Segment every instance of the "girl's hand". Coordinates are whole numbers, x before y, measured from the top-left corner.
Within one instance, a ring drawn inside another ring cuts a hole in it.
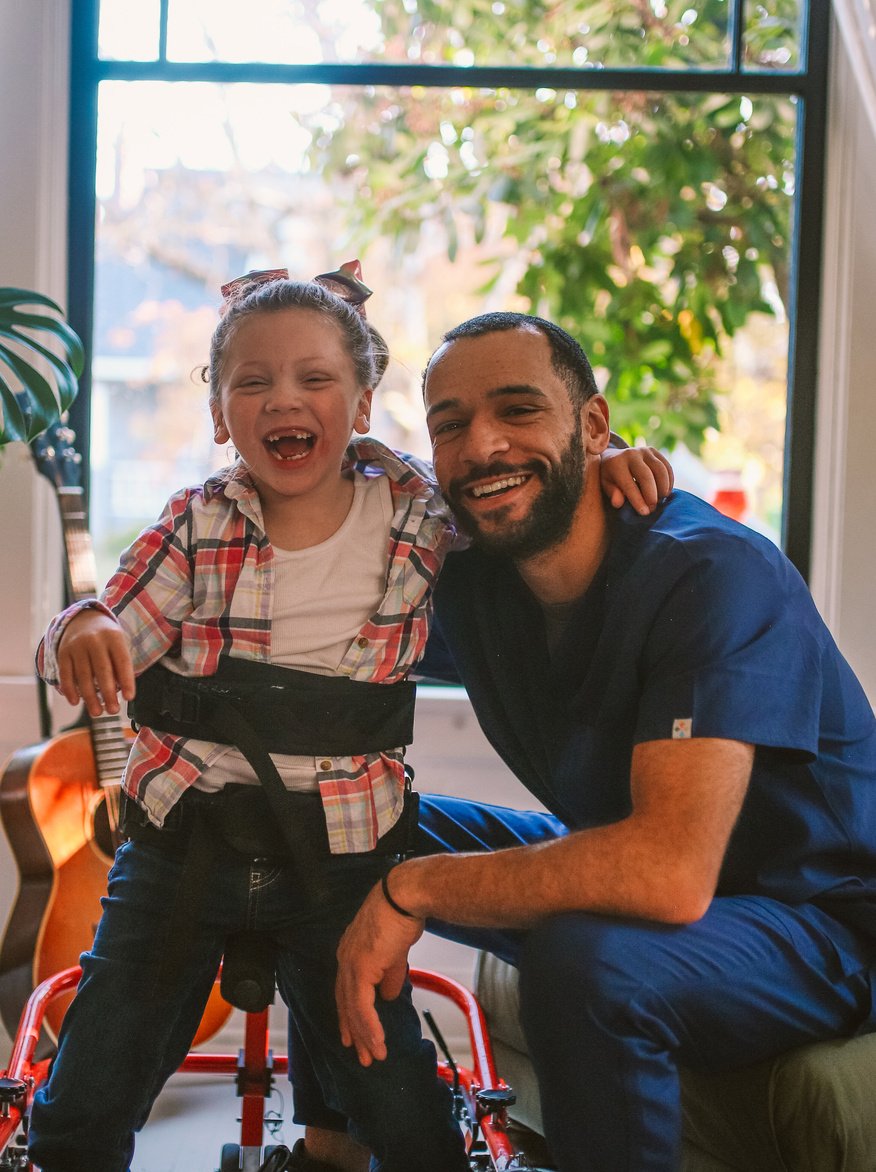
[[[674,476],[670,462],[654,447],[633,447],[624,449],[608,448],[602,453],[600,465],[601,487],[613,507],[619,509],[627,500],[640,515],[648,515],[673,488]]]
[[[68,702],[75,705],[81,700],[91,717],[99,717],[104,711],[112,716],[120,711],[118,693],[128,702],[135,696],[135,678],[127,638],[117,621],[101,611],[86,608],[72,618],[62,633],[57,655],[58,665],[58,689]]]

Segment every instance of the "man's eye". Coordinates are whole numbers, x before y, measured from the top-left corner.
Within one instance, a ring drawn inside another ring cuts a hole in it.
[[[432,432],[432,438],[434,439],[452,432],[459,429],[462,425],[460,421],[454,420],[447,420],[433,427]]]

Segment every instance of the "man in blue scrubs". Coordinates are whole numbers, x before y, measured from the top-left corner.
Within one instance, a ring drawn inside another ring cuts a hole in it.
[[[680,491],[648,517],[606,508],[595,469],[609,438],[608,411],[583,352],[569,336],[541,319],[493,313],[452,330],[427,366],[424,388],[437,479],[474,546],[449,558],[436,590],[437,629],[425,671],[463,682],[491,744],[553,816],[516,813],[451,799],[423,799],[425,852],[394,869],[367,899],[341,944],[338,998],[343,1036],[366,1065],[385,1054],[378,1002],[398,994],[410,948],[429,920],[513,960],[521,972],[522,1021],[539,1080],[547,1137],[562,1172],[668,1172],[678,1167],[680,1143],[678,1065],[710,1070],[746,1065],[811,1040],[875,1028],[871,978],[876,956],[876,723],[870,704],[818,615],[802,579],[774,545]]]

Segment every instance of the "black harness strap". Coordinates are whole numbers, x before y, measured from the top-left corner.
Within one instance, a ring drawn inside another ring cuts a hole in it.
[[[353,756],[412,743],[416,685],[408,680],[389,685],[352,680],[346,677],[320,675],[266,663],[227,657],[221,658],[216,673],[207,677],[184,677],[158,663],[138,678],[136,697],[129,709],[133,722],[167,733],[237,745],[225,724],[230,704],[246,722],[266,752],[299,755]]]

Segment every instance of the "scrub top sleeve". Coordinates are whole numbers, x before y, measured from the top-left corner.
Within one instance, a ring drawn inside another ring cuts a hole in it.
[[[655,614],[645,642],[636,743],[662,739],[721,738],[795,751],[804,759],[813,759],[818,747],[825,631],[803,580],[779,551],[722,534],[685,551],[691,565],[676,578]]]
[[[442,635],[437,617],[433,622],[423,656],[415,666],[411,674],[412,678],[418,681],[427,683],[433,681],[440,683],[461,685],[461,683],[454,659]]]

